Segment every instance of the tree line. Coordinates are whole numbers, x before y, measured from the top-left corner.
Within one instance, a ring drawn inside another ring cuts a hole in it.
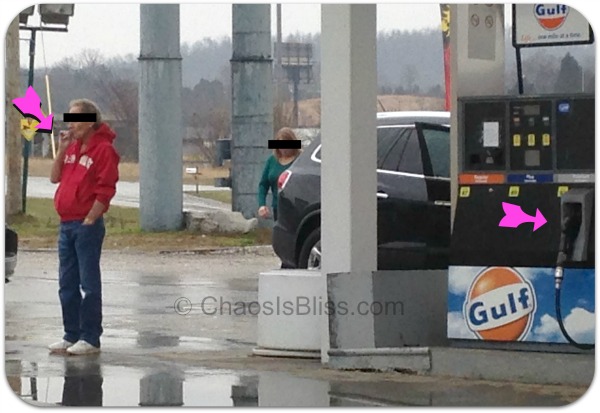
[[[115,142],[124,159],[137,160],[138,140],[138,85],[139,63],[133,54],[108,58],[96,50],[85,50],[78,55],[66,58],[46,70],[52,87],[53,113],[67,112],[69,100],[84,97],[97,101],[109,119],[116,124],[120,138]],[[231,82],[230,78],[231,38],[225,37],[218,39],[207,39],[191,44],[185,43],[181,46],[183,81],[182,102],[185,139],[202,143],[202,156],[210,161],[214,154],[212,142],[229,136]],[[444,97],[442,35],[439,30],[429,29],[417,31],[393,31],[380,33],[377,38],[377,67],[379,95],[391,94]],[[525,93],[595,92],[595,52],[594,45],[573,47],[551,47],[523,50],[523,71],[525,79]],[[312,45],[313,59],[311,82],[302,82],[299,86],[300,99],[320,97],[320,34],[293,34],[283,41],[308,43]],[[505,79],[507,93],[517,93],[515,52],[510,42],[510,33],[507,33]],[[275,127],[284,126],[291,116],[280,106],[275,108]],[[45,72],[37,69],[34,85],[43,89]],[[281,100],[291,100],[291,88],[285,86],[280,93]],[[21,68],[21,84],[24,90],[27,83],[27,68]],[[40,93],[44,108],[48,108],[45,93]]]

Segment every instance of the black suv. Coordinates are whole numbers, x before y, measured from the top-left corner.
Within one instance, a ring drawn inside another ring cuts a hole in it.
[[[449,132],[450,114],[446,112],[389,112],[377,114],[377,196],[378,268],[382,270],[399,269],[428,269],[445,268],[448,264],[450,237],[450,179]],[[303,152],[289,169],[279,177],[278,219],[273,229],[273,248],[286,267],[315,269],[320,268],[321,249],[320,240],[321,211],[320,184],[320,158],[321,140],[318,136]]]

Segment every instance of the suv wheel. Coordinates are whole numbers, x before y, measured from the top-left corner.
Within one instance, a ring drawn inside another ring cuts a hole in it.
[[[320,228],[317,228],[311,232],[305,240],[301,249],[299,257],[299,268],[304,268],[312,270],[316,270],[321,268],[321,251]]]

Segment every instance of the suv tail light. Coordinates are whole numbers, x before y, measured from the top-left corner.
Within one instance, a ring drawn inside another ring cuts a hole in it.
[[[292,172],[288,170],[286,170],[279,176],[278,181],[278,188],[280,191],[284,189],[292,174]]]

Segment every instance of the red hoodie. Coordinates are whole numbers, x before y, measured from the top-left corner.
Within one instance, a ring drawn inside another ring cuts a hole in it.
[[[105,205],[104,213],[108,210],[109,205],[116,192],[116,184],[118,180],[118,164],[120,158],[112,144],[116,134],[104,122],[93,134],[90,138],[85,152],[81,153],[81,140],[76,140],[66,150],[59,186],[55,194],[54,201],[55,207],[62,221],[81,220],[85,218],[96,200]]]

